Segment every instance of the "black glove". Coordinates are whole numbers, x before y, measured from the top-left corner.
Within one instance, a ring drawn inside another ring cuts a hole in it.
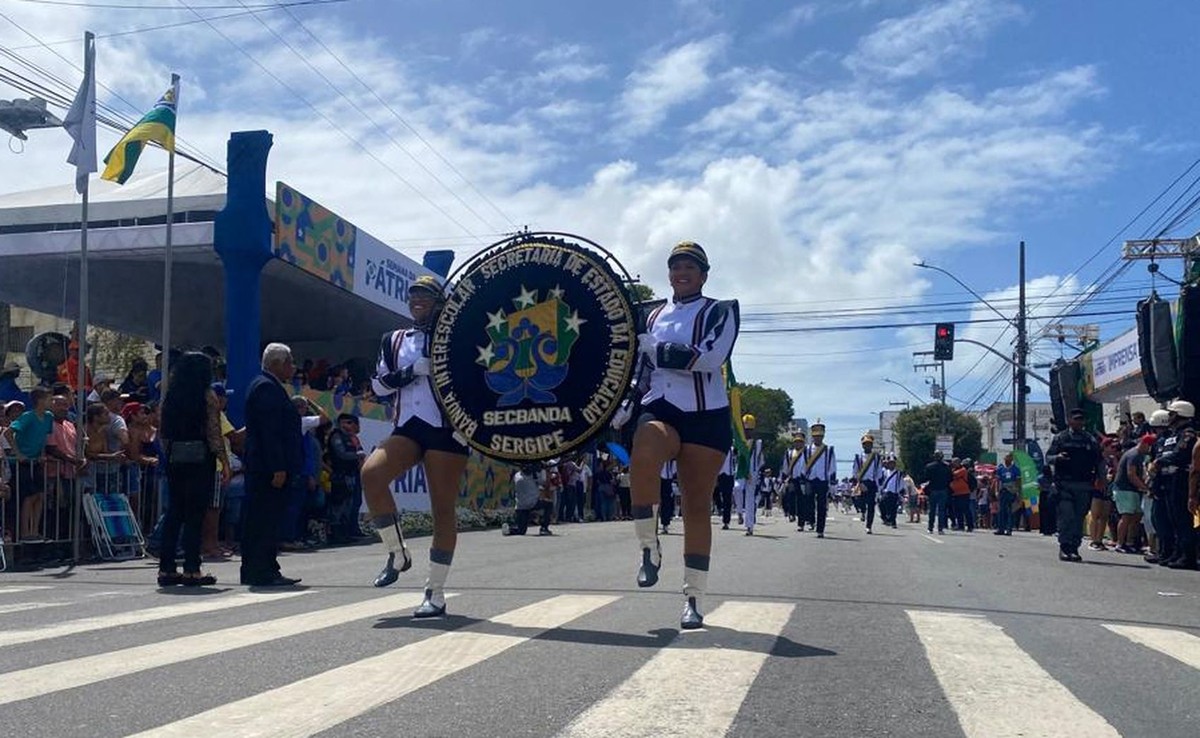
[[[393,390],[397,390],[411,383],[415,378],[411,366],[391,372],[380,377],[381,383]]]
[[[659,342],[657,348],[656,365],[661,368],[681,370],[686,370],[692,362],[696,354],[690,345],[670,342]]]

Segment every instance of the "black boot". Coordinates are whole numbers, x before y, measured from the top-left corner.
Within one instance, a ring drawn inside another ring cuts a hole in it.
[[[654,586],[658,581],[658,577],[661,566],[661,546],[656,542],[656,550],[653,551],[649,548],[642,548],[642,562],[637,575],[637,583],[639,587],[646,588]],[[655,564],[653,560],[655,552],[658,554],[659,563]]]
[[[703,617],[698,610],[695,597],[688,597],[682,614],[680,627],[684,630],[693,630],[703,627]]]
[[[424,592],[424,601],[414,610],[413,619],[425,619],[443,617],[446,611],[446,607],[444,603],[439,606],[433,602],[433,590],[427,588]]]

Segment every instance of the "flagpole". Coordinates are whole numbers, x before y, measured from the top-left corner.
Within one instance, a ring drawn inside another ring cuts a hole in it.
[[[172,279],[173,257],[172,237],[174,208],[174,187],[175,157],[174,144],[169,149],[167,204],[165,247],[163,303],[161,385],[160,398],[165,398],[169,380],[171,344],[170,321],[172,302]],[[178,92],[179,74],[172,74],[172,89]],[[176,115],[178,115],[178,94],[175,95]]]
[[[82,179],[81,206],[79,300],[77,334],[78,352],[76,414],[76,460],[85,458],[85,435],[83,431],[86,417],[87,397],[89,390],[86,381],[87,365],[85,361],[89,318],[89,269],[88,246],[89,196],[89,177]],[[74,528],[72,559],[77,564],[82,560],[82,490],[77,486],[74,492],[73,519],[72,523]],[[88,52],[94,42],[94,36],[89,30],[84,37],[84,55],[85,59],[84,86],[94,77],[94,54]],[[90,154],[94,163],[95,155],[94,150]]]

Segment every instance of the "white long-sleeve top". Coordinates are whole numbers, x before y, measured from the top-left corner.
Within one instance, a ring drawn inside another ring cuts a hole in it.
[[[854,458],[853,473],[854,478],[863,482],[872,481],[878,485],[882,484],[884,472],[881,453],[874,452],[870,455],[864,454],[856,454]],[[867,468],[863,470],[863,464],[867,464]]]
[[[407,376],[394,387],[386,378],[395,371],[409,369],[423,356],[426,338],[423,331],[416,329],[400,329],[384,336],[381,342],[380,353],[375,375],[372,380],[373,392],[379,397],[397,396],[394,418],[395,426],[399,427],[415,416],[435,427],[443,427],[443,417],[434,397],[430,377],[426,376]]]
[[[726,456],[720,471],[720,474],[732,477],[736,475],[737,465],[737,460],[736,449],[731,447]]]
[[[731,353],[738,333],[738,310],[736,304],[697,295],[680,301],[667,303],[651,314],[647,322],[647,333],[654,339],[649,342],[653,355],[648,362],[643,356],[642,367],[649,368],[648,387],[642,399],[644,405],[661,398],[682,411],[701,411],[728,407],[729,399],[721,369]],[[639,385],[647,381],[639,375]]]
[[[829,445],[823,445],[819,447],[814,444],[811,444],[804,449],[804,454],[795,467],[797,478],[803,478],[812,481],[825,481],[831,484],[837,484],[837,465],[834,447]],[[825,449],[822,454],[821,448]]]
[[[764,456],[762,439],[756,439],[751,443],[750,452],[749,467],[746,475],[742,478],[756,485],[760,472],[763,467]]]
[[[885,469],[884,472],[883,481],[880,486],[880,493],[887,494],[899,495],[905,490],[904,475],[900,470],[896,469],[889,471]]]

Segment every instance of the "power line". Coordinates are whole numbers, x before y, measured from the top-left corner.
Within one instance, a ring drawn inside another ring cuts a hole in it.
[[[906,328],[929,327],[935,326],[937,322],[915,322],[911,323],[856,324],[829,326],[791,327],[773,328],[759,328],[743,329],[739,332],[745,334],[796,333],[843,331],[877,330]],[[1133,315],[1133,309],[1120,311],[1101,311],[1079,314],[1080,317],[1118,315]],[[1006,322],[998,318],[982,318],[956,321],[960,324],[976,324]]]
[[[18,1],[32,4],[102,9],[158,10],[177,11],[183,10],[175,5],[147,5],[123,3],[101,2],[85,2],[81,0],[18,0]],[[287,0],[283,2],[241,6],[246,8],[263,9],[282,8],[296,6],[330,5],[344,3],[351,0]],[[237,5],[225,4],[199,5],[198,10],[225,9],[240,7]]]

